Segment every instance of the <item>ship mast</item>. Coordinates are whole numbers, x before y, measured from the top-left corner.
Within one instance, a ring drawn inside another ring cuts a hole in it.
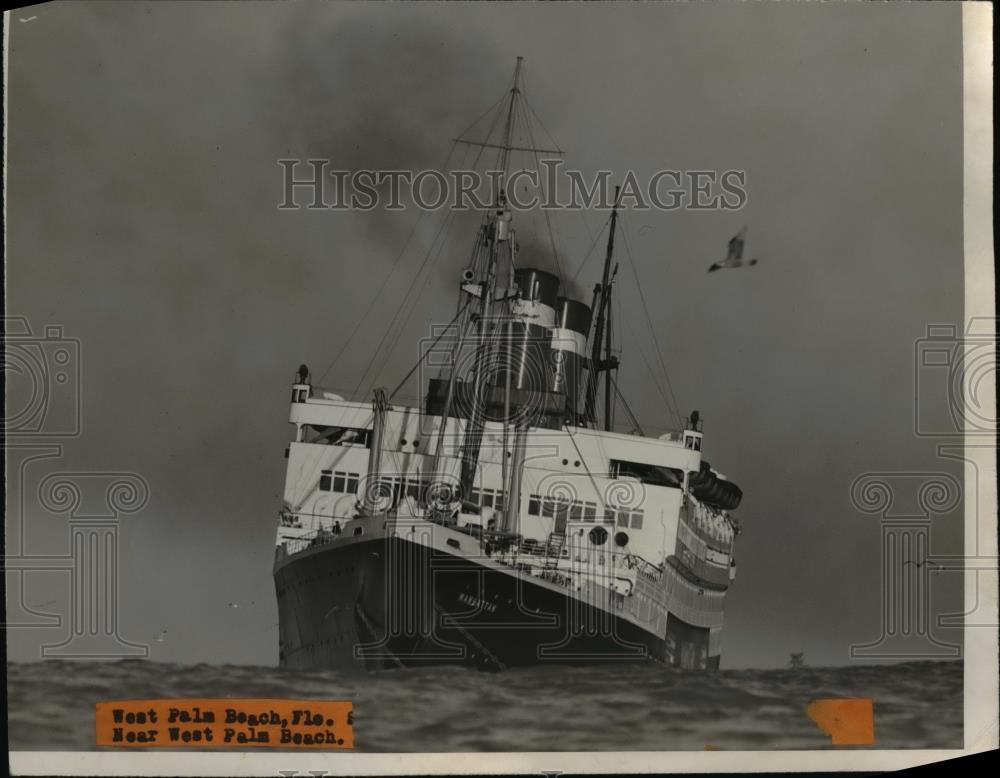
[[[488,227],[489,255],[478,291],[480,302],[477,326],[478,335],[472,385],[472,402],[465,436],[463,441],[460,486],[463,499],[470,494],[477,469],[485,420],[484,415],[487,371],[490,361],[491,350],[489,344],[493,324],[490,317],[496,289],[497,270],[502,254],[513,263],[513,246],[511,226],[512,215],[507,203],[505,188],[517,102],[520,94],[520,77],[523,59],[519,56],[516,63],[505,123],[496,163],[499,174],[492,218]],[[504,421],[506,425],[509,410],[507,406]]]
[[[452,414],[452,406],[460,400],[465,407],[459,417],[466,418],[460,446],[459,492],[443,502],[470,499],[478,469],[487,412],[495,412],[497,386],[489,385],[498,368],[504,373],[502,388],[503,432],[502,478],[505,495],[499,530],[506,535],[517,531],[526,442],[530,420],[523,412],[523,401],[512,402],[512,365],[495,363],[496,349],[505,346],[508,357],[514,350],[517,337],[513,328],[511,304],[521,293],[514,279],[517,249],[506,185],[512,152],[563,154],[562,150],[536,147],[532,138],[530,146],[513,145],[520,104],[524,99],[521,88],[522,57],[517,57],[512,84],[505,102],[498,109],[506,113],[500,138],[492,138],[492,130],[482,142],[458,137],[455,142],[497,151],[492,206],[481,222],[470,266],[464,271],[461,288],[468,299],[458,341],[452,351],[451,368],[446,388],[432,467],[435,481],[445,475],[442,471],[445,431]],[[474,365],[465,381],[458,377],[458,358],[467,342],[473,347]],[[438,500],[424,499],[430,511],[451,510]],[[522,411],[515,418],[514,405]],[[497,316],[496,306],[505,309]]]
[[[604,424],[606,432],[611,430],[612,383],[611,370],[619,368],[619,361],[611,352],[610,310],[612,281],[617,272],[617,264],[612,274],[611,263],[613,257],[620,191],[620,186],[616,186],[614,203],[611,216],[609,234],[601,284],[596,286],[594,292],[594,305],[597,309],[591,356],[591,367],[588,377],[586,397],[585,416],[593,425],[597,425],[596,401],[598,386],[598,373],[605,372],[605,415]],[[603,360],[601,354],[602,346],[604,350]]]

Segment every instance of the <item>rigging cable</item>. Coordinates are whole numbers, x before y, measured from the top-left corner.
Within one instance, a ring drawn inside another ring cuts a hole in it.
[[[358,319],[352,331],[329,365],[321,375],[320,380],[321,385],[329,373],[342,357],[372,310],[385,289],[390,279],[399,267],[400,262],[426,213],[422,211],[416,218],[404,243],[384,277],[377,291],[370,301],[364,313]],[[457,142],[453,142],[450,150],[441,168],[446,168],[457,147]]]
[[[400,382],[388,397],[390,401],[416,371],[419,366],[427,357],[444,335],[447,332],[454,326],[468,307],[472,300],[471,296],[460,309],[456,315],[451,321],[441,332],[430,345],[414,366]]]
[[[612,377],[612,383],[616,393],[621,402],[624,409],[635,429],[640,435],[645,436],[645,434],[641,426],[620,389],[616,380]]]
[[[542,208],[543,213],[549,236],[550,245],[560,281],[561,282],[565,279],[565,275],[558,252],[555,239],[552,222],[547,208]],[[528,138],[531,148],[534,149],[533,154],[535,160],[536,170],[540,171],[540,161],[535,141],[528,114],[524,112],[523,117],[524,126],[528,134]],[[526,95],[522,95],[522,102],[534,113],[527,101]]]
[[[571,281],[575,282],[592,254],[599,240],[610,223],[611,216],[609,215],[597,234],[592,236],[592,241],[590,247],[577,269]],[[586,227],[586,220],[583,221]],[[589,225],[588,227],[588,235],[589,233]]]
[[[417,305],[419,295],[414,296],[408,312],[401,321],[399,317],[406,310],[409,299],[419,285],[419,279],[433,254],[432,268],[437,262],[445,246],[442,236],[446,237],[455,217],[456,211],[451,210],[436,234],[409,288],[372,356],[354,391],[354,397],[358,393],[368,373],[374,365],[383,346],[389,338],[395,325],[400,322],[399,328],[391,339],[388,347],[378,368],[372,377],[372,388],[384,369],[396,347]],[[497,111],[486,137],[487,142],[491,138],[498,125],[507,96],[507,92],[495,105]],[[487,146],[480,144],[471,166],[474,170],[479,163]],[[430,282],[429,273],[423,287]],[[433,253],[437,245],[437,254]],[[463,168],[465,165],[465,158],[463,158]],[[472,124],[478,123],[482,117]],[[466,158],[469,152],[467,147]]]
[[[403,245],[386,274],[363,314],[357,321],[352,331],[330,364],[321,375],[320,379],[321,383],[345,353],[351,343],[384,291],[390,279],[398,268],[401,260],[414,236],[420,223],[427,214],[427,211],[421,211],[414,223]],[[492,133],[501,113],[500,109],[505,99],[505,94],[467,127],[459,137],[463,136],[467,133],[486,116],[495,110],[497,111],[489,132]],[[460,141],[452,141],[451,147],[443,163],[439,169],[446,169]]]
[[[355,388],[352,396],[356,397],[368,374],[374,366],[384,346],[395,328],[411,294],[417,286],[417,279],[421,276],[432,256],[436,259],[440,256],[444,241],[438,246],[439,241],[452,220],[453,212],[446,217],[434,238],[405,295],[401,304],[396,310],[388,326],[385,330]],[[369,389],[373,388],[381,372],[397,344],[403,329],[402,325],[392,341],[392,346],[386,349],[380,366],[372,375],[372,380]],[[434,248],[438,247],[438,253],[434,253]]]
[[[631,267],[647,322],[657,358],[665,380],[668,391],[673,401],[671,411],[674,415],[678,424],[683,426],[683,418],[679,411],[679,407],[662,355],[652,322],[642,285],[639,279],[636,264],[633,257],[627,235],[627,230],[622,229],[623,239],[629,259],[629,263]]]
[[[642,347],[638,336],[632,324],[631,320],[627,317],[623,318],[632,336],[632,341],[644,364],[651,380],[663,400],[665,408],[670,409],[671,403],[664,389],[662,382],[654,370],[645,352]]]

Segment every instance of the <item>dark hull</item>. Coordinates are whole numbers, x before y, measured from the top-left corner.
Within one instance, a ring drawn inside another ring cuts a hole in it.
[[[708,630],[685,624],[670,613],[664,634],[656,634],[607,608],[585,603],[532,577],[396,538],[375,538],[321,546],[275,562],[275,579],[279,608],[280,664],[298,668],[377,668],[450,664],[467,664],[490,670],[545,663],[657,662],[695,669],[718,668],[718,657],[708,657]]]

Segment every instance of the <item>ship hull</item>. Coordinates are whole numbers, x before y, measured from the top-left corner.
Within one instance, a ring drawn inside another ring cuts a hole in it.
[[[709,655],[709,630],[695,627],[668,613],[662,635],[615,612],[614,602],[600,605],[585,601],[513,568],[499,568],[487,558],[477,559],[396,537],[348,540],[319,547],[288,557],[278,556],[274,571],[279,610],[279,653],[282,666],[316,669],[373,669],[460,664],[491,670],[550,663],[575,664],[637,662],[656,662],[693,669],[717,669],[720,657]]]

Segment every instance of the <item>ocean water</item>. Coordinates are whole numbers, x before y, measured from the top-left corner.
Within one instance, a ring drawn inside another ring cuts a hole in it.
[[[104,700],[173,697],[211,697],[353,699],[356,749],[367,752],[676,750],[831,749],[830,740],[805,713],[807,704],[818,698],[871,697],[874,701],[876,748],[959,748],[963,739],[963,667],[961,662],[915,662],[892,665],[780,670],[729,670],[711,674],[680,671],[652,664],[639,666],[537,667],[492,674],[464,668],[404,669],[364,675],[245,666],[172,664],[130,660],[111,663],[38,662],[8,664],[9,747],[13,750],[94,750],[93,703]]]

